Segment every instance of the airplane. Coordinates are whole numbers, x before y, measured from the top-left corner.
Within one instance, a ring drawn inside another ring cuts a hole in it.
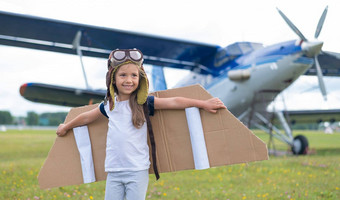
[[[66,106],[79,106],[101,102],[105,96],[106,90],[94,90],[89,87],[83,65],[82,56],[98,57],[107,59],[111,50],[118,48],[122,49],[137,48],[144,53],[144,63],[152,65],[152,76],[151,80],[155,91],[167,89],[163,68],[166,67],[190,70],[189,74],[177,83],[175,87],[180,87],[195,84],[200,84],[212,95],[221,99],[231,112],[247,126],[260,128],[279,140],[288,144],[295,155],[307,154],[309,145],[307,139],[304,135],[293,136],[292,131],[286,119],[286,113],[281,111],[268,112],[267,107],[279,94],[302,75],[317,75],[321,92],[326,100],[327,93],[322,76],[340,76],[340,58],[338,53],[322,51],[323,42],[317,40],[326,17],[328,7],[326,7],[321,16],[315,34],[315,40],[308,40],[281,10],[277,9],[279,13],[292,30],[298,35],[299,39],[279,43],[268,46],[253,42],[236,42],[225,47],[146,34],[68,22],[0,11],[0,44],[5,45],[78,55],[82,65],[87,88],[85,89],[58,86],[39,83],[25,83],[20,88],[20,94],[25,98],[31,101]],[[284,129],[284,133],[271,122],[274,116]]]

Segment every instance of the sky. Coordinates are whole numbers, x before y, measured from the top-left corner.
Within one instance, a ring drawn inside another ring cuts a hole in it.
[[[267,45],[298,38],[283,20],[276,10],[277,7],[287,15],[290,19],[308,39],[313,39],[315,30],[319,19],[324,9],[328,5],[328,13],[319,40],[324,41],[323,51],[340,52],[340,29],[338,23],[340,16],[340,1],[336,0],[239,0],[235,1],[219,0],[173,0],[169,1],[153,0],[132,0],[128,1],[104,0],[75,0],[71,1],[59,0],[0,0],[0,10],[5,11],[61,20],[144,33],[161,36],[218,45],[223,47],[238,41],[245,41],[258,42]],[[25,116],[28,111],[33,111],[39,113],[47,112],[68,111],[69,107],[54,106],[30,102],[21,97],[19,93],[19,86],[28,82],[37,82],[71,87],[86,88],[79,59],[77,56],[0,45],[0,97],[1,101],[0,110],[9,110],[13,116]],[[325,82],[328,93],[328,102],[324,101],[317,87],[318,83],[316,77],[302,77],[276,99],[275,106],[279,109],[297,110],[306,109],[340,109],[340,78],[336,77],[325,78]],[[105,87],[106,59],[83,57],[84,64],[90,88],[96,89]],[[178,71],[166,70],[166,78],[170,87],[176,83]]]

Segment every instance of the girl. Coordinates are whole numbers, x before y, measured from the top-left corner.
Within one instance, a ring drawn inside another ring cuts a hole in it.
[[[142,65],[143,63],[143,54],[137,49],[118,49],[111,52],[108,61],[108,71],[106,76],[107,94],[104,102],[99,105],[99,107],[87,112],[81,114],[66,124],[60,124],[56,132],[58,136],[64,136],[69,129],[88,124],[96,120],[99,116],[104,115],[109,118],[105,164],[105,170],[108,174],[106,184],[105,199],[119,200],[123,200],[125,196],[126,200],[140,200],[145,199],[149,178],[148,171],[150,163],[149,158],[149,149],[147,143],[147,128],[152,128],[147,126],[145,122],[149,117],[144,115],[149,109],[147,114],[153,115],[154,109],[183,109],[189,107],[197,107],[202,108],[209,112],[216,113],[218,108],[226,108],[222,102],[217,98],[213,98],[205,101],[180,97],[166,98],[159,98],[148,95],[148,80]],[[144,111],[145,107],[149,108]]]

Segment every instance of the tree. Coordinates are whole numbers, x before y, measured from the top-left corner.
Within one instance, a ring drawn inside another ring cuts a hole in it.
[[[32,111],[28,112],[27,111],[27,115],[26,122],[27,120],[27,125],[38,125],[39,121],[39,115],[36,113]]]
[[[58,112],[56,113],[43,113],[38,117],[40,117],[40,121],[44,120],[44,118],[47,122],[47,124],[42,124],[41,122],[41,125],[45,125],[56,126],[60,124],[61,123],[63,123],[67,115],[67,112]]]
[[[8,111],[0,111],[0,124],[12,124],[13,120],[13,118],[10,112]]]

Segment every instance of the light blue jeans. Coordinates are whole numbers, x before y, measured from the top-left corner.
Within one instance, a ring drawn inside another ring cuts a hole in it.
[[[113,172],[109,172],[107,176],[105,194],[105,200],[123,200],[125,196],[126,200],[145,200],[145,198],[148,186],[149,176],[148,170],[143,170],[141,171],[135,171]]]

